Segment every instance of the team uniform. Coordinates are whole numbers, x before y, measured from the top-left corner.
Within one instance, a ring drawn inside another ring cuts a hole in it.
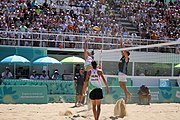
[[[90,71],[88,70],[92,67],[91,64],[92,60],[93,61],[92,57],[88,56],[86,60],[85,59],[84,67],[84,71],[85,69],[84,73],[84,77],[86,80],[87,71]]]
[[[119,66],[119,70],[118,77],[119,81],[123,82],[127,82],[126,78],[127,76],[127,67],[129,62],[129,58],[128,57],[128,61],[127,63],[124,56],[120,59]]]
[[[91,100],[102,99],[103,97],[102,86],[100,77],[98,75],[98,69],[90,69],[91,73],[89,81],[88,88],[90,95],[89,93],[89,97]]]

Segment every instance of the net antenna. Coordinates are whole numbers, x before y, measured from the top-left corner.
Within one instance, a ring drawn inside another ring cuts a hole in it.
[[[174,42],[160,43],[158,44],[144,45],[132,47],[121,48],[117,49],[105,50],[102,51],[105,53],[118,52],[126,50],[128,51],[129,50],[134,50],[146,48],[160,47],[165,46],[175,45],[179,45],[180,43],[180,41],[172,41]]]
[[[102,50],[101,48],[100,53],[98,60],[98,65],[100,65],[102,69],[102,57],[103,57],[102,54]]]

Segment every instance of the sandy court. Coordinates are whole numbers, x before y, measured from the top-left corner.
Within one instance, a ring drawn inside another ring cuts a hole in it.
[[[0,104],[0,120],[93,120],[92,110],[88,111],[88,108],[86,104],[84,107],[80,107],[72,108],[74,105],[74,103],[52,103],[54,104],[48,103],[50,104]],[[142,105],[130,104],[126,105],[128,115],[123,118],[116,118],[113,116],[114,104],[103,104],[102,106],[102,110],[100,118],[100,120],[115,120],[119,119],[130,120],[176,120],[180,119],[180,104],[178,103],[173,103],[167,104],[169,103],[155,104],[156,103],[149,105]],[[68,116],[65,116],[64,114],[66,110],[70,110],[73,114]]]

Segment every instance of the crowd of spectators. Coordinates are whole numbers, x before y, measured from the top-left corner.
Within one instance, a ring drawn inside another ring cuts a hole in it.
[[[175,40],[179,38],[180,36],[180,28],[180,5],[178,1],[179,0],[172,2],[172,0],[168,3],[165,3],[164,0],[155,0],[157,1],[152,0],[144,2],[143,1],[135,0],[132,2],[127,2],[123,3],[123,1],[120,5],[121,10],[120,8],[121,15],[125,15],[122,17],[127,17],[138,29],[140,33],[142,39],[148,39],[159,40],[157,39],[166,40],[171,39]]]
[[[44,0],[41,4],[40,0],[0,0],[0,37],[1,35],[0,44],[3,45],[34,46],[51,47],[75,47],[74,41],[78,42],[82,42],[83,39],[81,37],[73,36],[62,36],[57,33],[76,34],[85,34],[96,36],[96,35],[107,36],[121,36],[126,37],[130,35],[127,29],[123,27],[121,23],[117,18],[114,13],[113,9],[112,0]],[[120,6],[120,11],[121,17],[127,17],[133,24],[137,26],[141,36],[141,38],[154,39],[152,40],[160,39],[167,40],[170,38],[179,38],[179,30],[180,26],[179,21],[179,4],[176,2],[169,2],[169,4],[165,4],[159,1],[155,2],[152,1],[148,2],[144,2],[133,0],[133,2],[121,2],[119,8]],[[104,39],[104,42],[115,44],[118,44],[118,39],[114,40],[110,39]],[[94,41],[96,42],[100,42],[103,40],[100,38],[95,38]],[[91,48],[100,48],[97,44],[96,46],[91,46]],[[23,39],[20,41],[13,40],[14,38]],[[56,33],[54,34],[42,34],[44,33]],[[108,45],[108,49],[113,47]],[[62,44],[63,41],[66,44]],[[38,33],[42,33],[41,35]]]
[[[33,37],[32,34],[27,34],[32,32],[39,33],[67,33],[71,34],[80,33],[80,34],[87,33],[90,35],[107,35],[112,36],[116,35],[121,35],[123,30],[121,25],[114,20],[113,12],[111,11],[107,1],[103,0],[58,0],[54,1],[50,0],[49,1],[45,0],[44,3],[40,3],[36,0],[0,0],[0,30],[6,32],[1,32],[1,37],[4,38],[11,37],[9,38],[33,39],[39,39],[40,37],[34,33]],[[31,42],[15,43],[9,40],[9,41],[5,40],[1,40],[1,44],[25,45],[29,45]],[[52,40],[56,40],[61,39],[57,36],[49,35],[43,35],[40,39]],[[66,37],[70,42],[78,38],[73,37]],[[5,31],[10,31],[8,33]],[[23,34],[23,32],[27,32]],[[22,32],[18,33],[15,32]]]

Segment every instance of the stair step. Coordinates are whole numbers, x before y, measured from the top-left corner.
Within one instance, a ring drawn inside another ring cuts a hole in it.
[[[128,22],[130,21],[126,18],[120,18],[120,21],[123,22]]]
[[[120,14],[118,13],[113,14],[116,16],[120,16]]]
[[[128,30],[131,31],[136,31],[137,29],[138,28],[132,27],[123,26]]]
[[[121,24],[125,25],[129,25],[133,26],[131,22],[121,22]]]
[[[126,27],[133,28],[137,28],[130,23],[128,24],[129,23],[125,23],[127,24],[121,23],[121,25]]]

